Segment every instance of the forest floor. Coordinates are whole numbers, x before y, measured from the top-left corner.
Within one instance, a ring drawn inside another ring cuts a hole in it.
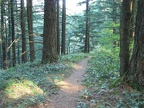
[[[119,59],[114,58],[112,53],[105,52],[101,50],[96,53],[92,53],[87,57],[89,55],[82,54],[78,54],[62,56],[57,64],[51,64],[43,65],[38,62],[28,63],[11,68],[5,71],[0,72],[0,108],[143,108],[144,104],[144,92],[137,91],[129,86],[124,82],[122,80],[119,76]]]
[[[81,85],[81,83],[83,76],[85,73],[87,65],[87,60],[88,62],[89,57],[85,59],[78,63],[76,63],[74,64],[74,68],[73,72],[70,77],[66,79],[63,81],[58,81],[54,82],[60,87],[60,90],[55,94],[51,95],[50,100],[48,102],[38,105],[37,105],[32,108],[75,108],[77,104],[78,100],[79,94],[80,91],[84,90],[85,87]]]

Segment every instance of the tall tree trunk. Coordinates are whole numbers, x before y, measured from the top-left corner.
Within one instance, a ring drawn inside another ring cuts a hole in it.
[[[24,0],[21,0],[21,27],[22,41],[22,62],[26,62],[27,60],[26,47],[26,39],[25,26],[25,11],[24,4]]]
[[[130,33],[130,38],[133,39],[134,39],[135,29],[135,25],[136,17],[135,19],[136,15],[136,11],[137,1],[135,0],[131,0],[131,8],[130,8],[132,15],[131,16],[131,20]]]
[[[113,11],[112,9],[113,18],[112,19],[114,24],[118,23],[117,22],[117,18],[116,11],[117,10],[116,3],[115,2],[117,1],[113,0]],[[116,34],[116,28],[114,26],[113,30],[113,34]]]
[[[44,31],[43,35],[44,33],[43,40],[43,50],[42,59],[42,63],[46,63],[51,62],[49,63],[56,62],[58,58],[56,43],[56,11],[55,0],[45,0],[44,11]]]
[[[89,21],[89,0],[86,0],[86,32],[85,43],[84,52],[87,53],[89,52],[89,26],[90,22]]]
[[[15,41],[15,25],[14,12],[14,0],[11,0],[11,31],[12,35],[11,33],[12,37],[12,44],[13,42],[12,49],[12,58],[13,62],[12,65],[15,66],[16,64],[16,54]]]
[[[60,53],[60,35],[59,22],[59,0],[56,0],[57,4],[57,51],[59,55]]]
[[[62,37],[61,50],[61,54],[65,54],[65,49],[67,48],[65,48],[66,34],[66,0],[63,0],[63,4],[62,13]]]
[[[144,10],[143,12],[144,6],[144,0],[139,0],[138,5],[138,7],[136,19],[136,26],[135,33],[134,44],[134,48],[132,57],[130,67],[129,73],[129,77],[128,77],[130,81],[131,84],[137,84],[137,88],[139,88],[143,86],[144,86]]]
[[[118,23],[117,22],[117,17],[116,13],[117,7],[115,1],[116,0],[113,0],[113,7],[112,11],[113,17],[112,19],[114,24]],[[114,49],[117,45],[118,46],[116,41],[114,39],[113,43],[113,47]],[[117,32],[115,31],[117,31],[116,27],[113,27],[113,34],[117,35],[116,34]]]
[[[6,50],[7,50],[7,54],[9,62],[10,61],[12,61],[12,49],[10,48],[11,44],[12,37],[11,36],[12,32],[11,34],[12,30],[11,32],[11,14],[9,14],[8,17],[9,18],[8,23],[8,32],[9,30],[8,36],[9,34],[8,39],[8,43],[7,41],[8,45],[8,46]],[[8,0],[8,13],[11,13],[11,4],[10,0]],[[13,66],[12,65],[12,62],[10,62],[9,67]]]
[[[137,0],[131,0],[131,9],[130,7],[131,13],[131,20],[130,24],[131,22],[130,29],[130,44],[133,44],[134,41],[135,29],[136,16],[136,12],[137,8],[136,10],[137,4]],[[132,53],[133,49],[133,47],[130,47],[130,55]],[[130,56],[130,58],[131,58],[131,57]]]
[[[129,45],[130,29],[130,21],[131,17],[130,6],[130,1],[132,0],[123,0],[121,10],[121,24],[120,39],[120,75],[121,77],[126,74],[127,71],[128,73],[129,65]]]
[[[10,38],[9,33],[7,26],[8,25],[7,20],[7,19],[4,20],[5,26],[4,24],[5,32],[4,42],[5,40],[4,44],[5,42],[5,48],[4,46],[5,52],[5,57],[6,57],[4,62],[4,66],[6,66],[2,68],[6,69],[10,67],[10,58],[9,54],[7,50],[9,43],[9,36]]]
[[[16,54],[17,63],[20,64],[21,63],[20,56],[20,48],[19,35],[18,36],[17,32],[19,32],[19,26],[18,28],[19,19],[18,21],[19,17],[18,13],[19,14],[18,12],[18,7],[19,9],[17,0],[14,0],[15,4],[15,10],[16,8],[15,13],[16,25],[16,39],[17,37],[16,41],[17,39],[16,43],[16,47],[17,55]]]
[[[2,47],[2,66],[5,70],[6,68],[6,62],[5,64],[6,60],[6,50],[5,39],[5,35],[4,31],[5,33],[4,19],[4,12],[5,14],[4,10],[5,12],[4,7],[4,3],[2,0],[1,7],[1,33]]]
[[[33,28],[33,23],[32,10],[32,0],[27,0],[27,13],[28,25],[29,39],[30,53],[30,60],[31,62],[35,60],[35,56],[34,45],[34,41]]]

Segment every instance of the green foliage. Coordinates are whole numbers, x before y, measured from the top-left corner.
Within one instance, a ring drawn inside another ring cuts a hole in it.
[[[75,107],[78,108],[88,108],[86,104],[87,103],[81,102],[76,103],[79,104]]]
[[[0,87],[1,91],[5,91],[1,93],[2,98],[1,96],[2,102],[6,97],[7,99],[8,94],[10,95],[16,90],[15,88],[19,87],[23,89],[23,90],[25,89],[26,90],[22,92],[24,92],[28,90],[30,90],[31,94],[28,96],[25,94],[24,96],[20,96],[19,98],[14,101],[7,101],[3,103],[1,107],[5,106],[9,106],[13,107],[18,104],[21,103],[21,107],[23,104],[23,107],[26,106],[40,102],[43,102],[43,99],[46,94],[49,94],[53,93],[55,88],[59,88],[55,84],[53,79],[55,75],[62,79],[61,75],[66,73],[66,68],[68,68],[68,66],[63,65],[65,64],[60,63],[53,65],[42,65],[38,63],[27,63],[25,64],[21,65],[14,67],[16,68],[11,68],[7,70],[0,73],[0,81],[2,81],[1,84],[4,85]],[[40,88],[43,92],[42,94],[36,93],[38,92],[32,89],[34,88]],[[25,80],[27,80],[29,81],[25,83]],[[15,90],[12,89],[13,86]],[[8,100],[12,100],[14,99],[10,99]],[[59,70],[58,68],[59,66]],[[31,89],[29,89],[30,87]],[[13,90],[10,90],[11,89]]]
[[[78,54],[64,55],[59,58],[59,62],[54,64],[48,64],[44,65],[40,63],[42,62],[36,61],[32,63],[28,62],[24,64],[18,65],[15,67],[10,68],[6,70],[1,70],[0,75],[0,103],[0,107],[14,107],[25,108],[25,107],[41,103],[46,101],[46,98],[44,98],[50,94],[56,94],[59,89],[58,85],[54,82],[59,81],[61,81],[62,80],[71,74],[70,68],[71,70],[72,68],[72,66],[70,62],[77,62],[81,60],[87,56],[88,55],[80,53]]]
[[[87,105],[85,106],[92,108],[104,108],[108,107],[113,108],[138,108],[143,106],[144,104],[144,98],[143,94],[135,90],[128,86],[124,83],[122,78],[120,78],[119,73],[119,60],[117,51],[107,49],[106,50],[104,46],[103,48],[99,48],[96,52],[92,52],[91,55],[92,56],[88,63],[89,66],[88,66],[86,74],[83,81],[83,84],[87,86],[87,89],[81,93],[81,97],[83,102],[87,103]]]
[[[33,17],[33,23],[34,33],[39,34],[38,36],[43,33],[43,25],[44,21],[42,20],[44,16],[44,12],[42,8],[44,5],[43,1],[42,3],[40,3],[36,5],[33,6],[33,12],[34,10]]]
[[[119,24],[115,24],[111,22],[112,23],[107,23],[104,25],[108,27],[103,29],[101,34],[101,38],[99,38],[99,41],[101,45],[103,45],[107,50],[107,48],[110,49],[114,49],[114,51],[116,47],[117,49],[119,46],[119,36],[120,38],[119,33],[114,33],[114,32],[112,28],[113,28],[117,29],[120,25]]]
[[[137,92],[138,93],[134,93],[130,92],[131,93],[126,92],[128,93],[124,93],[122,98],[119,99],[121,100],[117,103],[117,107],[123,107],[128,108],[126,107],[133,108],[142,108],[144,105],[144,98],[143,100],[144,96],[142,94]]]
[[[114,58],[119,54],[115,54],[115,55],[109,50],[107,50],[103,48],[103,49],[98,50],[95,54],[95,55],[92,56],[91,60],[89,60],[89,67],[87,69],[87,73],[85,77],[85,81],[84,79],[85,84],[89,87],[93,87],[98,84],[97,83],[101,86],[106,87],[110,86],[105,83],[109,82],[112,82],[116,80],[119,75],[119,60],[118,58]]]
[[[60,59],[58,60],[64,61],[68,63],[69,61],[69,63],[74,62],[75,63],[81,61],[82,59],[87,57],[87,54],[81,53],[77,53],[73,54],[65,55],[63,57],[63,55],[59,57]]]

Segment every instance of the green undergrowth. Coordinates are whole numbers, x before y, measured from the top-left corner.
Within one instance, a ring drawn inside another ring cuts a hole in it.
[[[81,58],[86,58],[87,56],[87,54],[83,53],[77,53],[75,54],[71,54],[62,56],[61,55],[59,60],[62,61],[69,63],[74,63],[79,62],[83,59]]]
[[[49,100],[48,96],[52,94],[56,94],[59,89],[58,85],[54,82],[59,81],[60,81],[64,79],[70,75],[72,71],[72,63],[70,62],[78,62],[87,56],[85,55],[87,54],[78,53],[80,54],[74,54],[61,56],[57,63],[53,64],[47,64],[45,65],[40,62],[36,61],[32,63],[27,63],[20,65],[15,66],[17,67],[10,68],[6,70],[1,70],[0,73],[0,108],[24,108],[28,106],[32,106],[36,104],[39,104],[45,102]]]
[[[81,98],[78,104],[77,108],[144,108],[141,106],[144,106],[144,96],[138,91],[137,91],[126,85],[120,77],[119,74],[119,60],[118,51],[116,50],[108,50],[104,48],[102,48],[94,52],[91,53],[91,58],[88,62],[88,65],[87,70],[82,83],[88,88],[83,91],[80,93]]]

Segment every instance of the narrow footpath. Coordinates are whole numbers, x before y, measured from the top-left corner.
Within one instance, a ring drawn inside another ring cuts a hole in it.
[[[76,64],[74,64],[74,68],[73,73],[69,78],[63,81],[59,82],[60,88],[59,92],[58,93],[58,94],[52,96],[51,99],[52,100],[50,104],[48,104],[46,108],[75,108],[77,103],[78,95],[79,92],[84,89],[84,85],[83,87],[80,83],[82,80],[84,74],[86,70],[87,64],[87,62],[89,58],[87,58],[85,59],[80,62]]]

